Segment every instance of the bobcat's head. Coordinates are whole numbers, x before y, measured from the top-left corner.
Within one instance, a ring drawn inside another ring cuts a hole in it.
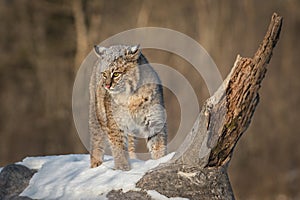
[[[137,85],[138,79],[138,60],[141,54],[141,52],[138,45],[132,46],[118,45],[116,46],[112,46],[108,48],[97,46],[94,47],[94,50],[97,56],[101,58],[101,67],[103,71],[101,71],[101,75],[102,85],[109,93],[114,94],[125,92],[129,93],[133,91]]]

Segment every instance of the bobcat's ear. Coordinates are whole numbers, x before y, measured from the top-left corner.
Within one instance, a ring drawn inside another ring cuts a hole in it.
[[[140,44],[136,44],[138,45],[131,46],[130,51],[131,54],[136,54],[140,49],[139,50]]]
[[[101,46],[95,45],[94,46],[94,50],[95,54],[99,57],[103,57],[102,56],[104,53],[106,49],[106,48]]]
[[[127,57],[132,60],[137,60],[139,57],[141,53],[141,51],[139,47],[140,47],[139,43],[138,45],[130,46],[132,47],[127,48],[126,53]]]

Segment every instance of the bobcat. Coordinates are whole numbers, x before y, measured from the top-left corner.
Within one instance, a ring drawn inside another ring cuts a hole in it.
[[[91,149],[90,153],[91,159],[91,167],[93,168],[102,164],[105,147],[108,139],[114,159],[115,169],[130,170],[130,165],[127,157],[135,158],[135,137],[146,137],[147,146],[153,159],[158,159],[166,154],[167,131],[162,88],[158,75],[150,65],[138,45],[133,46],[121,45],[111,46],[107,48],[95,45],[94,51],[98,58],[93,70],[89,86],[90,94],[89,121],[89,129],[91,141]]]

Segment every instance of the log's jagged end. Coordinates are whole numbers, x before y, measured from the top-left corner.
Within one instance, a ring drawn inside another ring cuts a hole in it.
[[[272,56],[272,52],[279,38],[282,24],[282,17],[274,13],[267,31],[260,45],[253,58],[246,58],[238,55],[232,69],[222,84],[213,96],[206,101],[202,108],[192,130],[188,135],[183,143],[176,153],[171,163],[193,165],[203,167],[213,167],[224,166],[230,161],[233,150],[242,134],[246,131],[250,123],[256,107],[259,101],[259,96],[258,92],[266,72],[266,67]]]
[[[226,79],[230,79],[228,82],[224,82],[225,86],[224,86],[226,94],[225,102],[221,103],[226,105],[227,109],[223,126],[221,132],[215,133],[219,136],[216,144],[210,153],[207,167],[214,167],[223,166],[230,161],[233,151],[239,139],[249,126],[259,100],[259,96],[258,92],[261,86],[261,83],[267,70],[267,66],[272,56],[273,49],[276,45],[279,39],[283,18],[276,13],[274,13],[271,19],[271,21],[265,36],[253,58],[245,58],[238,56],[234,66],[231,72]]]

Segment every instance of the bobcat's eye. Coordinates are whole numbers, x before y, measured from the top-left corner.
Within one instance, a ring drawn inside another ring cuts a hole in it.
[[[120,76],[122,74],[118,72],[114,72],[112,76],[115,78]]]

